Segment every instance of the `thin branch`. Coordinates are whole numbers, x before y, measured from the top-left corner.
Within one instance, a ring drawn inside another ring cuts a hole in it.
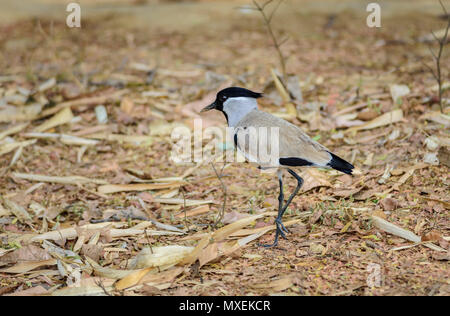
[[[96,279],[95,284],[101,288],[106,296],[111,296],[113,295],[109,293],[106,289],[101,279],[97,281]]]
[[[144,229],[144,231],[149,247],[152,255],[154,253],[151,245],[151,241],[148,234],[147,229]]]
[[[273,2],[273,0],[268,0],[263,4],[262,9],[263,9],[269,4]]]
[[[427,46],[430,52],[436,61],[438,58],[439,57],[435,54],[430,45]]]
[[[183,186],[179,188],[183,196],[183,204],[184,220],[185,226],[189,231],[189,225],[187,217],[186,204],[186,196],[184,187]]]
[[[448,16],[448,13],[446,9],[441,0],[439,0],[439,2],[443,10],[445,15]],[[450,16],[449,19],[450,21]]]
[[[275,7],[272,11],[268,19],[269,24],[271,22],[273,17],[275,13],[278,9],[278,8],[281,4],[283,0],[282,0],[278,1],[278,2]]]
[[[434,32],[435,31],[431,30],[431,33],[434,38],[437,42],[440,42],[440,40]]]
[[[258,9],[264,10],[266,6],[272,2],[274,0],[267,0],[263,5],[259,7],[258,5]]]
[[[253,4],[260,13],[264,21],[268,31],[269,35],[271,38],[277,52],[282,70],[283,80],[286,80],[286,59],[283,54],[281,50],[281,46],[276,37],[271,24],[272,19],[275,13],[278,9],[283,0],[279,0],[268,17],[265,10],[264,10],[267,5],[273,2],[273,0],[268,0],[261,6],[256,0],[253,0]]]
[[[291,37],[287,36],[282,40],[280,41],[279,45],[280,47],[287,42],[290,38]]]
[[[438,80],[438,78],[433,69],[431,68],[433,67],[431,67],[422,60],[422,64],[428,69],[436,80]]]
[[[220,210],[219,215],[218,217],[213,225],[214,229],[221,221],[225,213],[227,197],[227,188],[224,183],[222,179],[223,174],[223,170],[225,166],[225,162],[221,170],[220,175],[217,171],[215,167],[214,162],[211,162],[212,167],[215,173],[221,184],[223,192],[223,202],[221,212]]]
[[[448,18],[447,25],[443,37],[439,38],[432,30],[431,33],[433,37],[439,45],[438,55],[432,50],[430,46],[428,47],[435,61],[436,72],[429,66],[425,63],[423,63],[430,71],[438,84],[439,102],[440,109],[443,114],[443,106],[442,97],[443,95],[442,82],[441,59],[444,47],[446,43],[450,27],[450,15],[449,17],[446,9],[441,0],[438,0],[445,14]]]

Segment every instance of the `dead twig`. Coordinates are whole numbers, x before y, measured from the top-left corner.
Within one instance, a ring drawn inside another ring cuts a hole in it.
[[[190,225],[189,225],[187,217],[186,204],[186,193],[184,187],[182,187],[184,186],[180,187],[180,192],[182,193],[183,199],[183,203],[184,221],[185,227],[189,230]]]
[[[114,296],[108,292],[105,287],[102,281],[101,280],[101,279],[97,281],[95,281],[95,284],[101,288],[106,296]]]
[[[284,0],[279,0],[272,11],[267,15],[265,10],[266,6],[273,2],[273,0],[267,0],[261,5],[255,0],[252,1],[257,11],[259,11],[262,16],[270,36],[277,52],[279,59],[282,71],[283,80],[283,84],[287,77],[286,74],[286,59],[281,50],[281,46],[286,42],[287,38],[282,40],[283,41],[279,41],[275,35],[274,31],[273,31],[271,22],[274,15],[283,1]]]
[[[227,197],[227,188],[224,183],[222,179],[224,167],[225,167],[225,162],[221,170],[220,175],[217,171],[215,167],[214,162],[211,162],[212,167],[215,173],[221,184],[223,192],[223,202],[221,212],[220,210],[219,215],[218,217],[213,225],[214,228],[217,228],[216,227],[221,220],[222,220],[225,213]]]
[[[443,37],[439,38],[432,30],[431,33],[433,37],[439,45],[439,49],[437,55],[429,45],[428,47],[432,56],[434,60],[436,69],[434,69],[430,66],[423,62],[424,66],[429,70],[438,84],[438,92],[439,104],[441,113],[444,113],[443,106],[442,98],[443,94],[442,81],[441,58],[444,47],[447,42],[447,37],[449,32],[450,26],[450,17],[448,14],[446,9],[441,0],[438,0],[441,6],[447,19],[447,25]]]

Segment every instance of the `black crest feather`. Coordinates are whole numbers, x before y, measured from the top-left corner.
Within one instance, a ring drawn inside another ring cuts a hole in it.
[[[259,98],[263,96],[262,93],[254,92],[250,90],[244,88],[238,87],[230,87],[222,90],[217,93],[217,98],[219,99],[224,96],[228,98],[241,97]]]

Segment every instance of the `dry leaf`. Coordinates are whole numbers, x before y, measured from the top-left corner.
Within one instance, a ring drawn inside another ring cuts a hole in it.
[[[249,216],[249,214],[245,214],[234,211],[226,213],[225,213],[222,219],[222,223],[225,224],[230,224],[238,220]]]
[[[390,93],[394,104],[400,104],[398,103],[402,100],[400,98],[409,94],[410,93],[410,89],[405,85],[398,85],[392,84],[394,85],[390,85]]]
[[[184,268],[180,267],[174,267],[172,269],[155,274],[148,274],[142,278],[139,282],[140,284],[144,284],[148,285],[153,286],[164,283],[169,283],[171,282],[179,275],[184,272]]]
[[[372,219],[374,226],[384,231],[394,235],[411,241],[417,243],[421,241],[421,238],[412,232],[408,230],[401,228],[400,227],[385,220],[377,216],[372,216]]]
[[[330,187],[331,183],[327,180],[326,174],[318,170],[310,168],[305,168],[300,174],[300,175],[304,180],[304,184],[301,189],[301,192],[306,192],[318,187]]]
[[[39,285],[38,286],[32,287],[28,289],[12,293],[4,295],[7,296],[41,296],[49,294],[49,291],[47,290],[43,287]]]
[[[339,190],[333,192],[333,195],[338,197],[347,198],[354,195],[359,192],[365,187],[361,185],[358,187],[353,189],[349,189]]]
[[[89,257],[95,261],[99,261],[99,260],[103,255],[103,246],[99,245],[91,244],[85,244],[83,245],[82,245],[80,254],[85,255],[83,256]]]
[[[77,286],[67,287],[58,289],[51,293],[52,296],[90,296],[109,295],[113,290],[113,286],[114,280],[96,277],[89,277],[87,278],[82,278]]]
[[[218,257],[218,251],[219,247],[218,243],[212,243],[204,249],[201,252],[198,258],[200,266],[201,267],[207,263],[212,261]]]
[[[292,281],[292,277],[288,276],[290,277],[286,277],[266,283],[261,283],[253,285],[252,287],[256,289],[261,289],[270,291],[279,292],[283,291],[289,288],[293,285]]]
[[[2,144],[4,145],[0,145],[0,156],[11,152],[17,149],[18,148],[28,146],[33,144],[36,143],[36,140],[30,140],[28,141],[17,142]]]
[[[427,120],[440,124],[444,125],[444,127],[448,128],[450,125],[450,116],[442,113],[440,112],[434,112],[430,111],[432,112],[428,112],[421,116],[419,119],[423,119]]]
[[[103,140],[122,142],[129,143],[133,144],[137,146],[144,145],[151,145],[153,142],[154,138],[150,136],[134,135],[123,135],[117,134],[101,133],[98,133],[94,134],[89,134],[84,137]]]
[[[392,211],[398,208],[399,203],[398,202],[398,201],[392,198],[387,198],[380,200],[380,204],[385,211]]]
[[[111,101],[119,100],[123,94],[127,93],[129,91],[125,89],[124,90],[114,91],[109,90],[104,95],[84,98],[73,100],[61,103],[54,107],[48,109],[42,112],[40,118],[49,116],[61,111],[67,108],[86,105],[96,105],[104,103]]]
[[[148,247],[143,249],[130,263],[130,268],[134,269],[138,269],[150,267],[158,267],[160,266],[177,264],[191,254],[195,247],[180,246],[176,245],[169,245],[171,246],[152,247]]]
[[[11,214],[12,213],[17,217],[20,222],[24,222],[31,221],[32,218],[30,214],[24,208],[13,201],[5,198],[4,199],[5,206],[10,210]]]
[[[257,215],[250,216],[239,220],[231,224],[225,226],[216,231],[212,234],[212,239],[216,242],[222,241],[223,240],[229,236],[234,232],[250,224],[256,220],[265,216],[268,216],[278,214],[275,212],[268,212]]]
[[[3,110],[0,110],[0,122],[4,122],[8,123],[12,122],[27,121],[33,120],[37,118],[42,109],[42,105],[38,103],[33,104],[25,106],[15,107],[17,106],[5,106]]]
[[[442,240],[442,234],[436,231],[432,231],[427,233],[421,237],[422,242],[431,241],[437,242],[441,240]]]
[[[139,283],[140,280],[148,273],[153,270],[157,270],[154,268],[150,267],[143,269],[134,271],[119,281],[115,284],[115,288],[118,290],[123,290],[127,288],[131,287]]]
[[[200,215],[206,213],[210,211],[210,209],[209,205],[202,205],[186,212],[182,212],[174,216],[177,218],[184,218],[185,216],[187,217]]]
[[[112,185],[105,185],[98,187],[98,192],[104,194],[108,194],[120,192],[141,191],[165,189],[179,187],[185,184],[185,182],[173,182],[169,183],[162,183],[140,184],[134,184]]]
[[[12,252],[8,253],[0,258],[0,263],[15,263],[21,261],[45,261],[53,258],[49,255],[47,251],[39,247],[32,245],[28,245]]]
[[[392,124],[400,121],[403,120],[403,112],[400,108],[396,110],[392,111],[384,114],[364,124],[354,127],[350,128],[346,130],[346,133],[351,132],[355,132],[355,131],[372,129],[383,126]]]
[[[414,172],[415,170],[420,169],[427,167],[428,167],[428,165],[423,163],[419,163],[407,169],[404,175],[393,185],[393,189],[395,190],[399,190],[400,186],[405,183]]]
[[[189,265],[194,263],[198,258],[201,253],[201,252],[209,243],[211,238],[211,234],[206,234],[200,241],[194,249],[177,264],[180,265]]]
[[[104,278],[115,279],[121,279],[132,273],[136,271],[137,270],[121,270],[103,267],[89,257],[86,257],[86,260],[93,269],[95,274],[99,276]]]
[[[289,94],[284,86],[278,77],[274,69],[271,69],[271,73],[273,81],[278,92],[282,98],[285,104],[286,103],[290,101],[290,97]]]
[[[58,183],[63,184],[85,184],[87,183],[104,184],[108,183],[104,180],[96,179],[90,179],[85,177],[79,176],[69,176],[65,177],[53,176],[49,176],[32,174],[18,173],[14,172],[11,176],[18,178],[31,181],[40,182]]]
[[[25,273],[33,270],[40,267],[45,266],[49,266],[58,264],[56,259],[47,259],[49,260],[31,261],[24,261],[17,264],[9,268],[0,269],[1,274],[2,273],[13,273],[11,274]]]
[[[124,97],[121,101],[120,105],[120,109],[124,112],[128,114],[132,114],[134,106],[134,103],[132,99],[128,97]]]
[[[35,132],[43,132],[50,129],[60,125],[63,125],[69,123],[74,117],[72,112],[69,108],[65,108],[48,120],[33,130]]]
[[[25,128],[30,124],[28,123],[23,123],[11,127],[7,129],[2,132],[0,132],[0,140],[1,140],[7,136],[15,134],[19,132]]]
[[[175,198],[156,198],[155,197],[154,202],[164,204],[176,204],[190,206],[194,206],[208,204],[212,204],[215,202],[211,200],[194,200]]]
[[[369,108],[366,109],[362,111],[357,114],[357,119],[359,119],[365,121],[369,121],[374,119],[379,115],[378,112],[373,109]]]

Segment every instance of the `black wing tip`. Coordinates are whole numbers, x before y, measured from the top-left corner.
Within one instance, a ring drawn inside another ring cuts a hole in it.
[[[337,156],[330,152],[329,152],[332,157],[332,158],[328,164],[328,166],[329,166],[334,169],[342,172],[346,174],[352,175],[352,174],[354,167],[353,165],[341,158]]]
[[[294,157],[289,157],[285,158],[280,158],[279,161],[280,165],[287,166],[297,167],[304,166],[313,166],[314,164],[306,160],[300,158]]]

